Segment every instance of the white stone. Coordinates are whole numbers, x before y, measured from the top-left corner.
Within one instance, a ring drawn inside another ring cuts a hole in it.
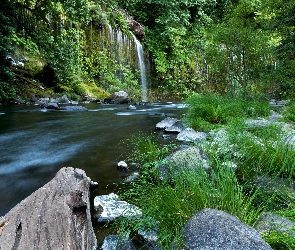
[[[104,222],[113,221],[117,218],[121,216],[129,218],[140,218],[142,214],[141,210],[137,207],[124,201],[119,200],[119,199],[118,195],[112,193],[108,195],[106,195],[96,196],[94,200],[94,207],[97,211],[101,206],[103,210],[98,219],[98,222]]]

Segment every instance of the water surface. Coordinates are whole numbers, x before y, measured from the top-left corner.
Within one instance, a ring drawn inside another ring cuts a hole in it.
[[[19,202],[52,179],[60,168],[69,166],[83,169],[92,180],[98,182],[100,187],[93,195],[106,194],[112,192],[116,186],[128,173],[117,170],[116,163],[121,160],[127,150],[126,145],[121,142],[133,135],[142,132],[148,134],[155,132],[155,125],[167,116],[181,118],[185,107],[178,104],[165,104],[161,103],[137,106],[137,110],[127,110],[128,105],[102,105],[94,103],[83,104],[89,111],[84,112],[72,111],[49,111],[36,106],[0,106],[0,195],[1,199],[0,208],[0,216],[6,213]],[[131,167],[131,172],[136,171],[135,167]]]

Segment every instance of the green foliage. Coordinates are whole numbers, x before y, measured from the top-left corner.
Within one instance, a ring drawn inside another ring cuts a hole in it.
[[[253,201],[255,194],[251,197],[246,197],[243,193],[243,187],[239,185],[232,169],[224,167],[218,165],[213,173],[209,174],[202,167],[197,171],[184,172],[173,180],[173,185],[166,183],[158,183],[154,184],[145,181],[134,183],[133,187],[122,196],[130,202],[140,207],[143,211],[144,217],[140,224],[151,229],[158,227],[159,241],[163,246],[170,246],[171,242],[178,236],[187,220],[194,214],[204,208],[216,208],[227,212],[236,216],[247,224],[252,225],[257,219],[262,209],[253,207]],[[124,224],[131,232],[135,228],[129,228],[135,224]],[[164,247],[164,249],[169,249],[169,247]],[[181,242],[181,238],[177,239]]]
[[[287,122],[295,123],[295,104],[293,103],[289,103],[284,107],[283,116],[283,120]]]
[[[172,143],[166,145],[162,145],[156,141],[160,141],[159,140],[158,136],[154,134],[147,135],[145,134],[133,134],[125,141],[126,145],[131,149],[131,151],[127,158],[132,160],[142,165],[146,163],[156,162],[161,160],[165,157],[169,155],[176,147],[176,145]]]
[[[15,90],[12,81],[14,76],[10,68],[10,62],[7,58],[7,56],[11,55],[12,50],[10,42],[10,36],[12,32],[13,24],[13,18],[14,12],[12,6],[12,2],[8,0],[1,1],[0,18],[0,101],[6,100],[15,96]]]
[[[267,116],[269,113],[269,108],[267,102],[256,100],[248,100],[244,98],[226,96],[222,96],[215,94],[207,94],[203,95],[197,94],[193,94],[187,101],[189,108],[185,118],[185,122],[189,123],[193,128],[207,132],[217,126],[225,125],[240,119],[251,118],[255,118],[259,116]]]
[[[275,250],[291,250],[295,248],[295,241],[294,237],[285,233],[274,231],[272,231],[268,233],[264,233],[262,236],[265,241]]]

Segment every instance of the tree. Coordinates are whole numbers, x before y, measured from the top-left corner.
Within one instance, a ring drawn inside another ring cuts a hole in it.
[[[14,11],[12,3],[10,0],[1,0],[0,17],[0,101],[6,100],[15,96],[15,90],[13,84],[13,74],[10,68],[10,62],[8,57],[12,52],[10,41],[10,36],[13,28],[14,18],[13,20],[14,15]]]

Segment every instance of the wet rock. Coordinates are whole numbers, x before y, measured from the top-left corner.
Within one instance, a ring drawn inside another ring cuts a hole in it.
[[[120,235],[108,235],[104,240],[101,250],[136,250],[135,246],[129,238],[130,237],[124,237]]]
[[[198,132],[191,128],[186,128],[186,129],[179,133],[177,136],[176,140],[184,142],[199,142],[204,139],[206,139],[209,135],[206,133],[202,132]]]
[[[187,128],[187,126],[182,123],[182,122],[178,120],[178,121],[175,122],[172,126],[168,127],[165,128],[165,132],[172,133],[179,133]]]
[[[129,169],[127,163],[125,161],[121,161],[117,163],[118,169],[123,170],[128,170]]]
[[[50,103],[52,102],[48,103],[45,107],[48,109],[52,109],[57,110],[58,108],[58,104],[56,103]]]
[[[163,134],[162,137],[164,139],[170,139],[171,137],[171,135],[165,134]]]
[[[260,233],[275,231],[288,234],[289,235],[295,237],[295,222],[292,221],[284,217],[270,212],[267,212],[262,214],[258,221],[255,225],[255,229]]]
[[[133,173],[124,179],[125,184],[126,183],[136,181],[140,175],[138,174],[140,173],[135,172]]]
[[[166,118],[160,122],[156,124],[156,129],[165,129],[174,125],[178,120],[175,118],[168,117]]]
[[[130,105],[126,108],[132,110],[136,110],[136,107],[132,105]]]
[[[96,211],[99,211],[99,214],[97,214],[97,221],[100,222],[106,222],[113,221],[117,218],[123,216],[123,217],[132,218],[140,218],[142,214],[141,210],[137,207],[124,201],[119,200],[119,198],[116,194],[112,193],[108,195],[106,195],[96,196],[94,200],[94,207]]]
[[[90,214],[89,192],[90,180],[82,169],[66,168],[62,168],[51,181],[36,191],[9,211],[6,215],[0,218],[0,249],[71,249],[96,249],[97,245],[97,241],[92,226]]]
[[[184,229],[185,243],[192,250],[214,249],[225,250],[232,249],[255,250],[271,250],[271,247],[264,241],[256,230],[244,224],[237,218],[229,214],[219,210],[211,209],[203,209],[192,217],[186,224]]]

